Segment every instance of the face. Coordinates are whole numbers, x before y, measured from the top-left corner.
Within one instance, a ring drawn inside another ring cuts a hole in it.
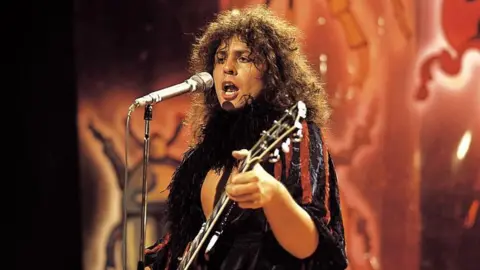
[[[256,99],[263,88],[263,83],[262,79],[263,73],[263,66],[259,65],[259,69],[254,63],[253,55],[247,45],[236,37],[234,37],[226,41],[222,41],[215,54],[215,61],[213,75],[217,97],[220,104],[225,110],[235,110],[243,107],[247,101],[246,97],[251,96]]]

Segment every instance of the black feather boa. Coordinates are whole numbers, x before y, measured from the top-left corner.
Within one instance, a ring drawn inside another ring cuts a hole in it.
[[[212,169],[219,170],[236,166],[237,161],[232,156],[232,150],[248,149],[252,147],[260,137],[261,131],[267,129],[284,113],[284,109],[275,108],[266,102],[258,101],[251,101],[244,108],[234,111],[225,111],[219,106],[211,108],[209,112],[209,117],[202,129],[202,139],[200,143],[186,152],[180,165],[175,172],[169,187],[170,191],[168,199],[168,220],[170,235],[170,248],[172,261],[181,256],[188,242],[194,238],[205,219],[201,206],[200,195],[201,186],[208,171]]]

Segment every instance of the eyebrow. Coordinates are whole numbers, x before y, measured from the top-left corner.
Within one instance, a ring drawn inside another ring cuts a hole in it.
[[[250,54],[251,52],[251,50],[247,49],[233,49],[234,54],[240,55],[246,53]],[[226,48],[224,47],[225,48],[218,49],[216,52],[216,54],[222,53],[226,53]]]

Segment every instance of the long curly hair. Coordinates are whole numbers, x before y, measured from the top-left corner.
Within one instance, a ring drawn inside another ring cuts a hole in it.
[[[215,62],[215,53],[221,42],[236,36],[252,50],[253,57],[255,64],[263,64],[266,68],[263,77],[264,88],[262,92],[265,96],[265,100],[275,107],[281,109],[287,109],[301,99],[306,105],[308,110],[307,119],[322,127],[326,126],[330,116],[330,108],[327,101],[327,96],[322,83],[302,52],[300,48],[300,31],[290,23],[276,15],[264,5],[257,5],[241,9],[237,9],[220,12],[213,21],[208,24],[193,46],[189,63],[189,71],[195,73],[206,71],[212,74]],[[194,93],[192,97],[192,105],[185,122],[189,126],[192,133],[192,144],[198,143],[201,138],[202,128],[209,118],[210,114],[215,106],[219,106],[214,87],[208,91]]]

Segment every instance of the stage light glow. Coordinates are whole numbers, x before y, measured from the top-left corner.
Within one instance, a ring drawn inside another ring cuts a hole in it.
[[[472,137],[471,133],[468,129],[462,137],[458,146],[456,155],[458,160],[463,160],[467,153],[469,149],[471,142]]]

